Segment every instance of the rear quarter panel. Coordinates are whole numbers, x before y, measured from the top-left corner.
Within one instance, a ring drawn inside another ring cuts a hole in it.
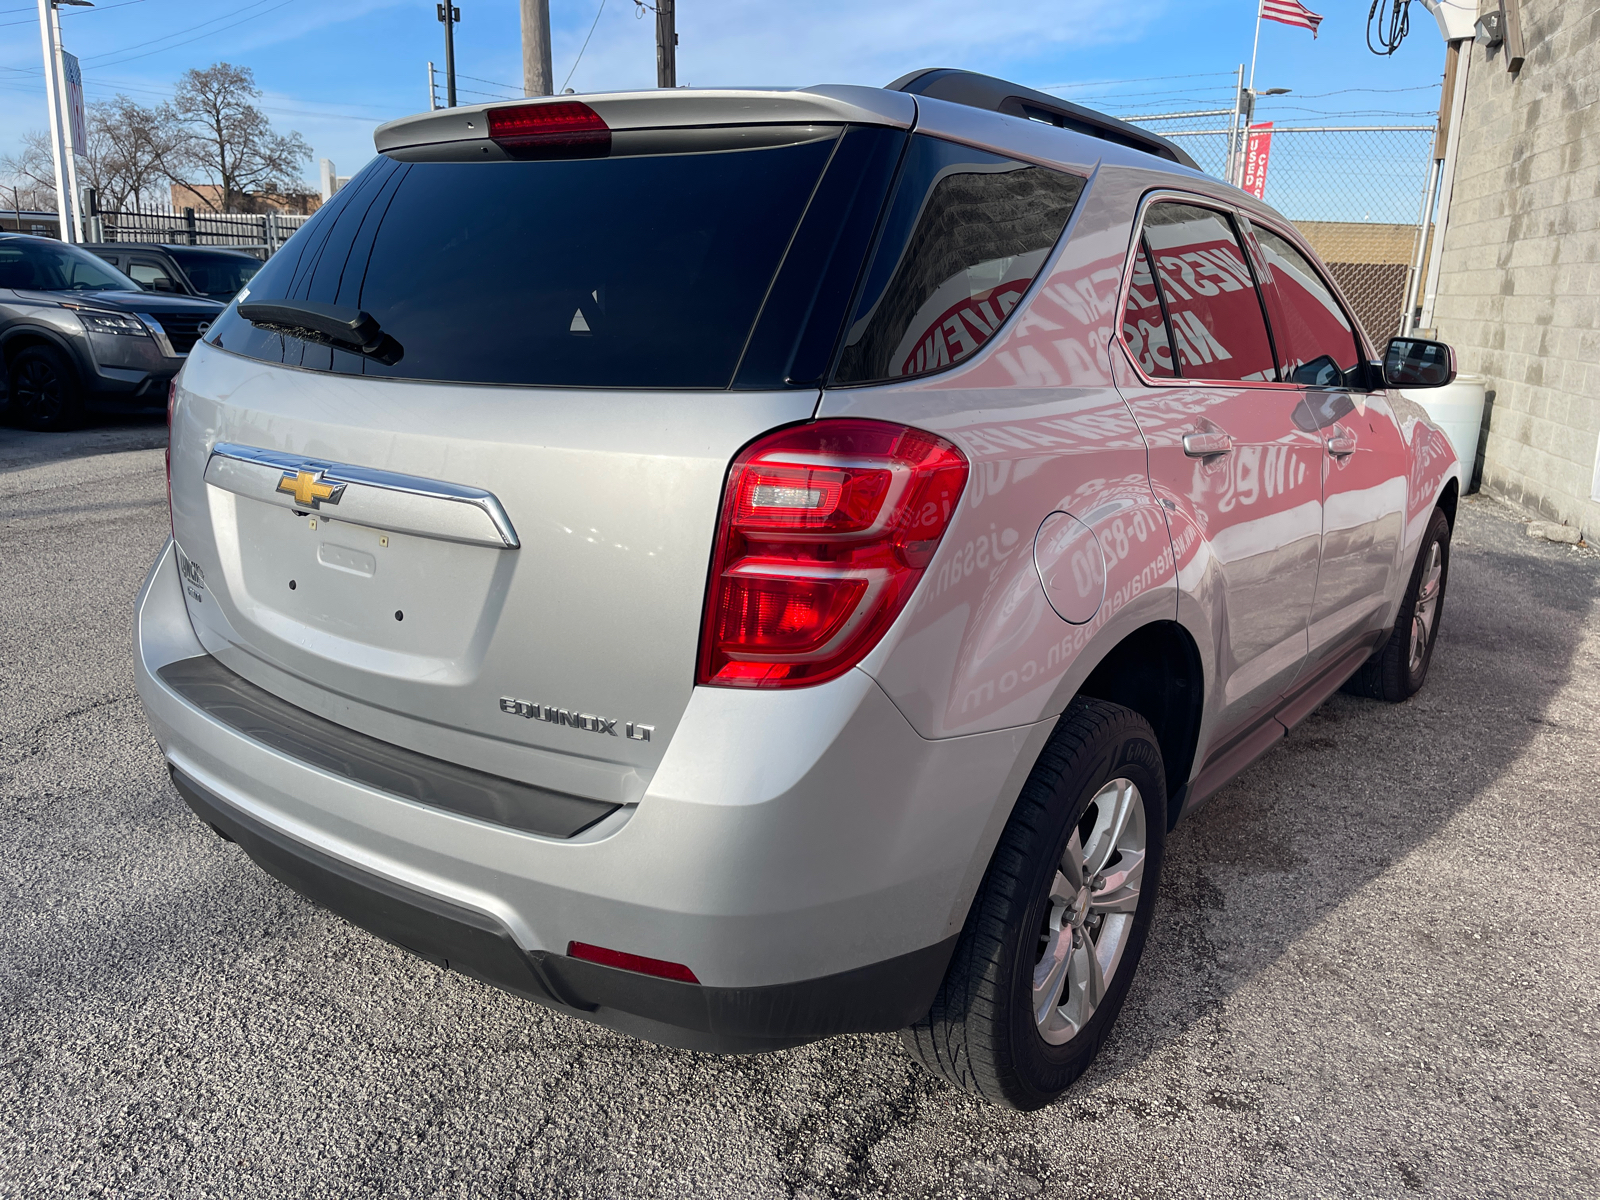
[[[1149,488],[1145,446],[1130,412],[1113,386],[1108,353],[1132,210],[1123,189],[1103,187],[1097,174],[1086,189],[1062,240],[1007,324],[971,361],[945,373],[894,384],[825,391],[819,415],[873,417],[904,422],[939,433],[959,446],[972,465],[965,496],[910,608],[864,664],[924,738],[945,738],[1019,725],[1059,714],[1097,661],[1129,631],[1176,615],[1172,546],[1163,513]],[[1060,617],[1047,598],[1033,550],[1042,523],[1054,512],[1070,513],[1094,533],[1076,545],[1104,564],[1103,599],[1091,618],[1077,625]]]

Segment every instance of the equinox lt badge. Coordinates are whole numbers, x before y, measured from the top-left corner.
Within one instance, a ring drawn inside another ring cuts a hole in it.
[[[509,697],[501,697],[500,709],[507,714],[592,732],[618,736],[615,729],[618,720],[529,702]],[[626,722],[624,735],[631,740],[650,741],[655,726]]]

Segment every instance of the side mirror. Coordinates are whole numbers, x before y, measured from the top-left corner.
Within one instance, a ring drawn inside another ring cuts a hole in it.
[[[174,293],[179,290],[176,284],[169,278],[165,276],[157,276],[151,282],[150,287],[154,292]]]
[[[1389,342],[1383,365],[1384,384],[1391,387],[1420,388],[1442,387],[1452,382],[1457,374],[1454,350],[1445,343],[1420,339],[1396,337]]]

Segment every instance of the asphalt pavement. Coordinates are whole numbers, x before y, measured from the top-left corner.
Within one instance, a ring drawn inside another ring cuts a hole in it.
[[[1057,1107],[1027,1116],[987,1107],[920,1072],[892,1036],[851,1036],[765,1057],[722,1058],[664,1049],[560,1016],[417,960],[301,900],[200,824],[172,790],[134,692],[130,656],[132,599],[168,531],[161,450],[161,427],[137,424],[59,439],[0,432],[0,1197],[1085,1197],[1571,1197],[1600,1195],[1600,612],[1600,554],[1528,540],[1515,514],[1491,499],[1463,501],[1439,645],[1425,692],[1399,707],[1338,695],[1172,836],[1156,926],[1126,1009],[1095,1067]]]

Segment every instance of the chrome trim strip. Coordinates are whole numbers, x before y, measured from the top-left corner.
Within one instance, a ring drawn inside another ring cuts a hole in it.
[[[480,488],[219,441],[212,449],[204,474],[206,483],[256,500],[298,510],[305,507],[277,487],[286,472],[317,471],[329,483],[345,485],[334,507],[316,506],[318,513],[327,519],[396,532],[515,550],[521,544],[508,516],[496,495]]]

